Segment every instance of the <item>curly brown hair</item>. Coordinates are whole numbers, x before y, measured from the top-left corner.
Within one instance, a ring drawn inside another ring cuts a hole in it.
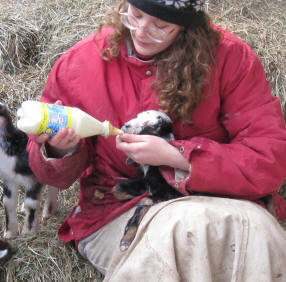
[[[155,57],[157,72],[153,85],[157,92],[157,99],[160,106],[166,113],[176,120],[180,120],[191,123],[191,117],[192,113],[200,101],[203,88],[207,82],[211,66],[216,62],[213,53],[213,48],[220,42],[220,32],[212,28],[210,16],[205,12],[204,22],[198,28],[184,28],[178,35],[175,41],[165,50]],[[98,32],[105,27],[113,27],[114,31],[108,38],[110,44],[102,52],[102,58],[107,61],[117,57],[120,51],[120,43],[127,38],[130,38],[130,33],[128,29],[124,27],[120,20],[119,11],[123,6],[127,4],[126,0],[122,0],[116,10],[108,12],[106,19],[98,27]]]

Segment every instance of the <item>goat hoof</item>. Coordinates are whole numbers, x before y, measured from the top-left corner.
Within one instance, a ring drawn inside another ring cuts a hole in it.
[[[5,231],[3,236],[5,239],[9,239],[14,238],[18,236],[18,232],[12,231]]]
[[[122,241],[120,243],[120,251],[124,252],[125,251],[128,249],[131,243],[130,242]]]
[[[0,239],[0,264],[1,266],[5,264],[12,256],[15,252],[16,254],[16,249],[9,244],[5,239]]]
[[[45,221],[49,218],[56,215],[57,211],[57,207],[49,206],[44,206],[44,208],[42,214],[42,220]]]
[[[22,236],[27,236],[32,235],[36,233],[36,229],[35,227],[31,229],[28,229],[28,228],[24,226],[21,233]]]

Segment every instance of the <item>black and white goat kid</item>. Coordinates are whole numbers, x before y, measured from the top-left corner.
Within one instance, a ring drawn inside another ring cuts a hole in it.
[[[11,117],[7,108],[3,103],[0,103],[0,177],[3,182],[3,201],[6,217],[6,229],[3,237],[9,238],[17,236],[18,232],[18,223],[16,210],[18,199],[18,188],[21,186],[25,188],[26,192],[23,208],[25,212],[24,224],[23,225],[22,234],[34,233],[36,231],[38,222],[38,216],[40,209],[40,204],[41,192],[43,185],[39,183],[35,176],[33,174],[28,163],[28,154],[26,150],[26,147],[28,139],[25,133],[17,129],[13,124]],[[56,211],[57,207],[57,202],[58,190],[54,187],[49,187],[48,193],[43,212],[43,216],[44,218]]]
[[[135,212],[126,225],[124,233],[120,243],[120,249],[123,251],[129,247],[135,237],[139,224],[146,213],[151,206],[156,203],[184,196],[181,193],[177,192],[174,188],[169,185],[160,173],[158,166],[138,165],[139,174],[139,178],[133,179],[118,183],[113,189],[113,193],[115,197],[121,200],[126,200],[141,195],[146,192],[148,192],[148,197],[143,199],[137,206]],[[172,132],[172,121],[166,114],[160,111],[150,110],[141,113],[135,118],[124,124],[122,129],[125,133],[129,133],[143,135],[153,135],[161,137],[168,141],[175,139]],[[129,158],[125,161],[128,163],[133,163]]]

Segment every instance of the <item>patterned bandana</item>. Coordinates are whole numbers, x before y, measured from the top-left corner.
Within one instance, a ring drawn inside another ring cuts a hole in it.
[[[150,15],[161,19],[168,22],[187,27],[191,27],[194,28],[200,25],[204,22],[204,11],[203,9],[205,0],[126,0],[131,4],[137,8]]]

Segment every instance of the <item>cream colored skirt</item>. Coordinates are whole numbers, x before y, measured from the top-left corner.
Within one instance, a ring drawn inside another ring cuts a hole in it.
[[[81,255],[86,258],[101,272],[106,275],[104,281],[125,282],[155,282],[159,281],[166,282],[184,281],[201,282],[286,282],[286,233],[272,215],[257,204],[247,201],[222,198],[195,196],[189,196],[157,204],[150,209],[143,219],[133,242],[127,251],[123,252],[118,247],[127,221],[133,213],[134,208],[122,215],[105,226],[97,232],[80,242],[78,248]]]

